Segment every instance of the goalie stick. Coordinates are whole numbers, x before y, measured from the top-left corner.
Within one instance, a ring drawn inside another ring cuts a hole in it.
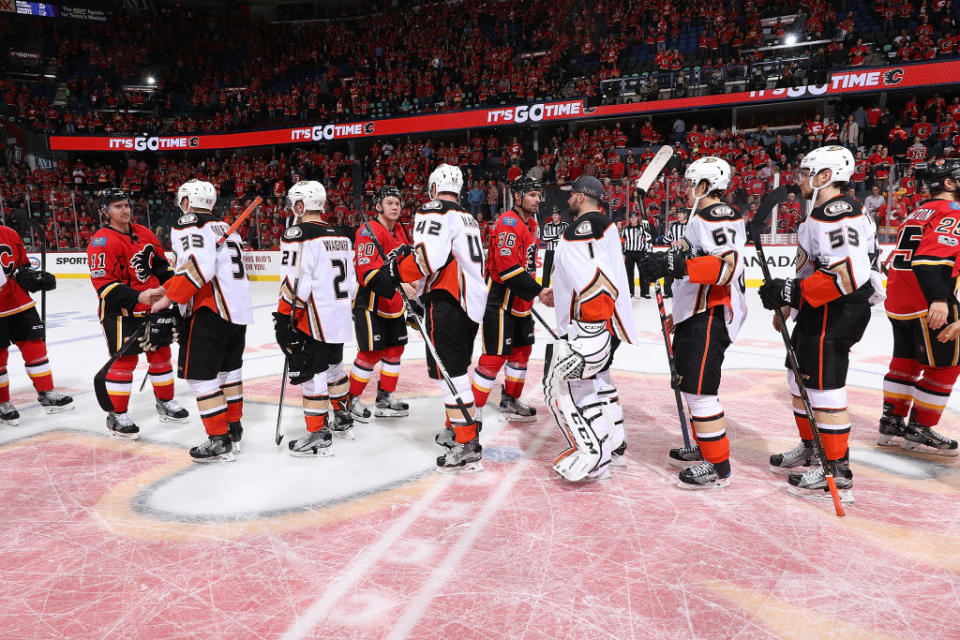
[[[640,194],[639,202],[642,215],[645,219],[647,215],[644,198],[648,189],[659,175],[674,153],[672,147],[664,145],[657,153],[637,180],[635,185]],[[676,366],[669,333],[662,289],[659,278],[653,282],[654,286],[662,333],[667,354],[672,386],[677,377]],[[679,389],[673,388],[682,435],[685,448],[691,448],[691,444],[687,422]]]
[[[814,439],[815,444],[837,515],[841,517],[845,515],[840,499],[834,476],[827,461],[820,434],[799,366],[798,360],[787,329],[785,320],[780,311],[776,309],[776,322],[786,349],[790,368],[794,376]],[[750,225],[750,235],[754,243],[765,283],[770,283],[772,279],[769,267],[765,259],[761,238],[767,219],[774,208],[786,197],[787,187],[778,187],[769,193],[761,203],[755,216]]]

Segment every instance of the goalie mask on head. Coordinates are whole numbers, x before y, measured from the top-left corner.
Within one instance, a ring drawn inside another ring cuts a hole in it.
[[[808,180],[808,185],[813,191],[810,201],[810,211],[814,207],[820,190],[829,186],[835,182],[847,182],[851,179],[855,166],[854,156],[849,150],[842,146],[833,145],[815,148],[802,158],[799,169],[809,171]],[[831,170],[831,180],[820,187],[814,187],[814,177],[827,168]]]
[[[713,156],[708,156],[696,160],[687,167],[684,178],[691,181],[691,187],[696,195],[696,190],[701,182],[707,182],[706,195],[716,191],[725,191],[729,185],[731,174],[730,165],[723,159]],[[705,196],[695,196],[694,204],[691,210],[691,215],[698,210],[699,201]]]
[[[212,211],[216,205],[217,195],[214,186],[209,182],[196,179],[191,179],[180,186],[177,193],[177,204],[185,214],[192,209],[197,209],[205,211]],[[182,204],[184,198],[188,199],[187,206],[184,208]]]
[[[441,193],[451,193],[459,198],[463,185],[463,178],[462,173],[459,167],[447,164],[439,164],[430,175],[428,181],[428,193],[432,199]],[[434,187],[436,187],[436,193],[434,193]]]
[[[130,202],[130,197],[124,190],[117,188],[108,188],[99,192],[98,197],[98,207],[101,214],[106,216],[108,211],[109,205],[118,202],[125,201]]]
[[[292,212],[297,213],[293,210],[297,202],[302,202],[304,206],[304,212],[320,212],[321,214],[325,211],[326,195],[326,191],[323,185],[317,181],[308,180],[299,182],[291,187],[287,194],[287,208]]]
[[[942,191],[948,191],[945,187],[945,180],[949,178],[953,180],[956,184],[960,185],[960,159],[940,159],[928,165],[926,169],[922,171],[921,178],[929,189],[931,193]],[[955,189],[950,192],[957,192]]]

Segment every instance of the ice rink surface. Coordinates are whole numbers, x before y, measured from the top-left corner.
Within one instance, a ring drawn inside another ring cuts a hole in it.
[[[355,441],[336,440],[331,458],[295,459],[272,444],[282,359],[274,343],[270,314],[275,304],[276,282],[253,283],[257,323],[249,329],[245,365],[245,438],[236,463],[197,466],[186,451],[205,438],[192,395],[178,379],[177,396],[192,413],[188,425],[159,423],[150,388],[137,392],[146,364],[138,368],[131,407],[143,437],[133,442],[109,439],[92,390],[92,376],[107,358],[90,283],[64,279],[48,298],[49,349],[57,388],[75,395],[76,411],[44,415],[15,350],[10,355],[11,394],[22,415],[19,427],[0,427],[0,639],[332,638],[443,639],[849,638],[952,639],[960,637],[960,480],[955,459],[923,457],[875,446],[881,384],[891,348],[889,323],[877,308],[864,339],[854,349],[849,378],[855,503],[838,519],[830,505],[787,495],[785,479],[767,471],[767,456],[791,447],[797,439],[783,367],[783,347],[753,289],[748,323],[727,354],[721,391],[731,437],[733,478],[729,489],[706,492],[680,491],[665,453],[682,442],[653,300],[635,301],[640,343],[621,347],[614,365],[628,432],[627,466],[603,482],[578,487],[559,480],[549,466],[564,442],[545,410],[539,382],[543,343],[536,345],[524,399],[540,410],[536,423],[513,425],[499,418],[496,389],[485,412],[483,473],[451,476],[434,473],[434,435],[442,425],[439,391],[425,375],[422,340],[412,332],[397,393],[413,407],[409,418],[358,425]],[[284,411],[285,432],[294,437],[304,426],[295,388]],[[953,397],[940,431],[960,438],[960,403]],[[372,404],[376,377],[363,397]]]

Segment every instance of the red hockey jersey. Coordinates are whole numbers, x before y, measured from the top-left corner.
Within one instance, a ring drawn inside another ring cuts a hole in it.
[[[376,310],[379,316],[388,318],[397,317],[404,312],[403,298],[395,290],[391,296],[381,295],[367,286],[370,281],[384,264],[377,248],[365,226],[361,226],[356,232],[354,266],[359,285],[354,303],[354,309]],[[388,254],[402,246],[411,244],[411,240],[405,228],[398,222],[394,225],[392,233],[388,228],[375,218],[370,221],[370,226],[380,247]]]
[[[12,228],[0,225],[0,262],[6,281],[0,289],[0,318],[18,313],[35,306],[35,302],[31,297],[12,276],[13,272],[19,267],[30,264],[24,243],[18,233]]]
[[[938,299],[949,300],[954,297],[955,282],[953,274],[960,248],[960,203],[944,200],[935,199],[922,202],[904,219],[899,228],[896,247],[892,254],[889,271],[885,307],[888,316],[898,319],[910,319],[925,315],[931,302]]]
[[[532,215],[525,223],[519,214],[512,209],[502,213],[497,219],[490,233],[486,268],[489,285],[488,305],[494,304],[516,316],[528,316],[533,305],[533,300],[542,288],[535,280],[538,221]]]
[[[164,255],[161,242],[148,228],[131,222],[131,230],[128,235],[110,227],[103,227],[92,237],[87,249],[88,264],[92,283],[99,296],[99,316],[101,321],[110,315],[143,316],[149,312],[149,306],[138,302],[140,292],[157,287],[166,282],[174,273]]]

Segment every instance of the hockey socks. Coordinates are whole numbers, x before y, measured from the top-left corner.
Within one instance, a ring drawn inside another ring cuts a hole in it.
[[[38,393],[53,390],[53,380],[44,340],[29,340],[16,343],[21,352],[24,362],[26,371]]]
[[[484,407],[488,399],[489,395],[495,384],[496,378],[501,368],[503,368],[506,362],[506,357],[486,354],[482,354],[479,359],[478,364],[474,372],[472,384],[472,390],[475,403],[478,408]]]
[[[8,354],[8,348],[4,348],[0,350],[0,404],[9,402],[10,398],[9,391],[9,378],[7,370]]]
[[[171,361],[170,346],[164,346],[155,351],[146,353],[148,364],[148,374],[157,400],[168,401],[174,398],[174,376]]]
[[[196,395],[198,407],[206,433],[210,436],[220,436],[228,434],[227,404],[226,399],[220,388],[220,379],[204,380],[188,379],[188,384]]]
[[[956,366],[948,367],[934,367],[924,366],[922,378],[916,382],[911,419],[921,426],[932,427],[937,425],[944,410],[955,382],[960,374],[960,367]]]
[[[691,416],[691,422],[698,441],[702,458],[715,465],[723,463],[728,463],[730,452],[729,440],[725,431],[725,420],[723,412],[707,417],[701,417]]]
[[[351,368],[349,394],[354,397],[360,397],[373,374],[376,364],[383,358],[384,350],[377,350],[375,351],[363,351],[359,352]]]
[[[883,400],[885,412],[895,416],[906,417],[913,403],[916,384],[921,372],[924,368],[917,360],[905,358],[893,357],[890,363],[888,372],[884,378],[883,385]]]
[[[221,390],[227,403],[227,418],[230,423],[241,422],[243,415],[243,395],[242,372],[241,368],[228,372],[221,372],[219,380]]]
[[[525,381],[527,370],[527,363],[532,349],[531,345],[526,345],[514,348],[509,359],[506,364],[505,373],[505,384],[504,389],[505,393],[513,398],[519,398],[522,393]]]
[[[378,388],[388,393],[393,393],[397,387],[401,363],[401,357],[404,350],[404,345],[385,348],[383,357]]]
[[[138,355],[124,356],[117,359],[107,373],[105,383],[106,388],[116,414],[127,413],[134,372],[138,361]]]
[[[466,420],[455,397],[443,380],[437,380],[443,395],[447,423],[454,432],[456,442],[465,443],[478,438],[477,423],[473,420]],[[471,396],[471,385],[468,375],[452,377],[452,382],[457,391],[457,395],[465,406],[468,415],[473,415],[474,405]]]

